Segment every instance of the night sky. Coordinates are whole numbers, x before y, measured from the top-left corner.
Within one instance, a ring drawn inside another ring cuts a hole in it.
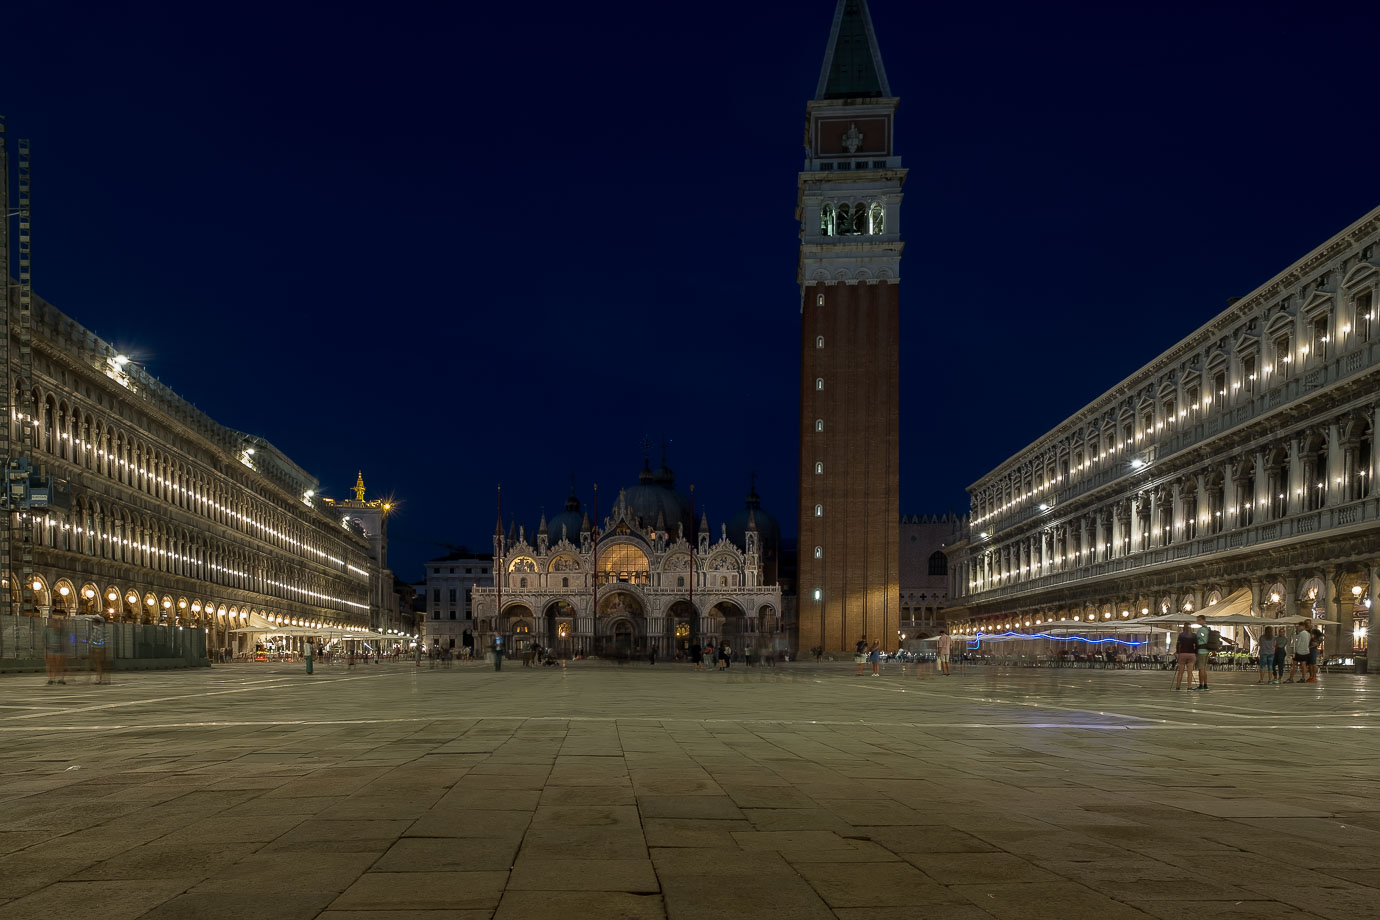
[[[799,324],[794,207],[806,102],[816,87],[834,1],[784,3],[419,4],[319,5],[12,5],[4,12],[0,100],[10,139],[33,138],[35,289],[224,424],[266,437],[343,498],[362,467],[372,497],[391,491],[403,503],[391,522],[391,566],[411,582],[447,542],[488,549],[499,481],[506,510],[528,524],[560,510],[573,478],[586,504],[597,481],[602,512],[642,466],[642,442],[669,439],[669,464],[716,524],[739,509],[754,471],[764,506],[795,533]],[[1375,20],[1362,4],[945,4],[871,0],[891,89],[902,98],[896,145],[910,171],[902,217],[902,512],[966,511],[964,487],[1376,204]]]

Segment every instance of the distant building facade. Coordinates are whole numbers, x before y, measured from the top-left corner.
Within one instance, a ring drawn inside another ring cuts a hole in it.
[[[423,623],[423,639],[427,648],[458,649],[475,644],[476,627],[472,591],[475,587],[493,584],[492,568],[494,561],[492,556],[473,553],[462,547],[446,555],[426,562],[425,601],[425,619]]]
[[[949,593],[950,582],[946,547],[962,539],[963,521],[957,514],[901,516],[899,529],[900,583],[901,611],[899,629],[902,641],[935,635],[944,624],[945,610],[950,606]]]
[[[1340,623],[1327,629],[1328,654],[1375,654],[1369,634],[1380,572],[1380,460],[1374,439],[1380,423],[1380,258],[1380,209],[1375,209],[1224,311],[969,487],[972,524],[952,552],[955,591],[967,609],[958,625],[967,631],[1036,627],[1055,621],[1117,621],[1151,613],[1199,610],[1246,588],[1256,614],[1321,616]]]
[[[815,98],[807,104],[804,169],[799,173],[796,215],[802,226],[797,278],[801,293],[801,384],[798,591],[799,640],[801,648],[850,649],[859,638],[879,640],[887,650],[896,648],[900,616],[899,521],[899,337],[900,209],[906,172],[893,145],[897,99],[891,95],[866,0],[838,0]]]

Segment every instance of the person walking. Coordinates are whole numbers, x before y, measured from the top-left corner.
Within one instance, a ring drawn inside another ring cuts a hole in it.
[[[105,673],[106,634],[104,620],[100,615],[96,615],[92,619],[88,637],[88,672],[94,671],[96,676],[96,683],[101,684],[109,683]],[[91,679],[88,675],[87,682]]]
[[[702,671],[703,661],[703,649],[697,640],[690,645],[690,654],[691,660],[694,665],[696,671]]]
[[[1192,626],[1186,622],[1177,637],[1175,650],[1177,663],[1174,690],[1180,690],[1185,680],[1192,682],[1192,673],[1196,660],[1197,644],[1196,635]]]
[[[1283,683],[1295,683],[1294,675],[1297,671],[1300,675],[1298,682],[1303,683],[1307,677],[1307,662],[1311,639],[1305,622],[1301,621],[1296,626],[1296,631],[1291,641],[1290,646],[1293,653],[1293,658],[1288,677]]]
[[[855,654],[856,676],[863,676],[864,670],[864,665],[867,659],[867,643],[865,637],[859,639],[855,645]]]
[[[1258,677],[1257,684],[1269,683],[1273,682],[1270,678],[1274,657],[1275,639],[1272,627],[1266,627],[1257,647],[1258,657]]]
[[[1209,689],[1207,677],[1211,655],[1212,632],[1208,626],[1205,615],[1199,614],[1196,618],[1198,626],[1195,632],[1196,650],[1196,661],[1199,683],[1193,690],[1205,691]]]
[[[47,678],[47,684],[65,684],[65,619],[60,612],[54,612],[47,619],[42,632]]]
[[[952,638],[948,633],[946,628],[942,628],[936,642],[936,666],[937,672],[945,676],[951,676],[951,670],[950,659],[952,647]]]

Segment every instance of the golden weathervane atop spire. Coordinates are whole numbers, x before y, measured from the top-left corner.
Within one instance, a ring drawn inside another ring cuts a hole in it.
[[[363,503],[365,499],[365,487],[361,470],[358,474],[357,482],[353,488],[356,496],[356,500]]]

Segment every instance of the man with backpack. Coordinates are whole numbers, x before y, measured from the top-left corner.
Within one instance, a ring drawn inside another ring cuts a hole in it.
[[[1220,634],[1210,629],[1207,625],[1206,617],[1200,613],[1196,618],[1198,625],[1195,638],[1196,642],[1196,662],[1200,684],[1191,689],[1205,691],[1209,689],[1207,676],[1211,654],[1220,647]]]

